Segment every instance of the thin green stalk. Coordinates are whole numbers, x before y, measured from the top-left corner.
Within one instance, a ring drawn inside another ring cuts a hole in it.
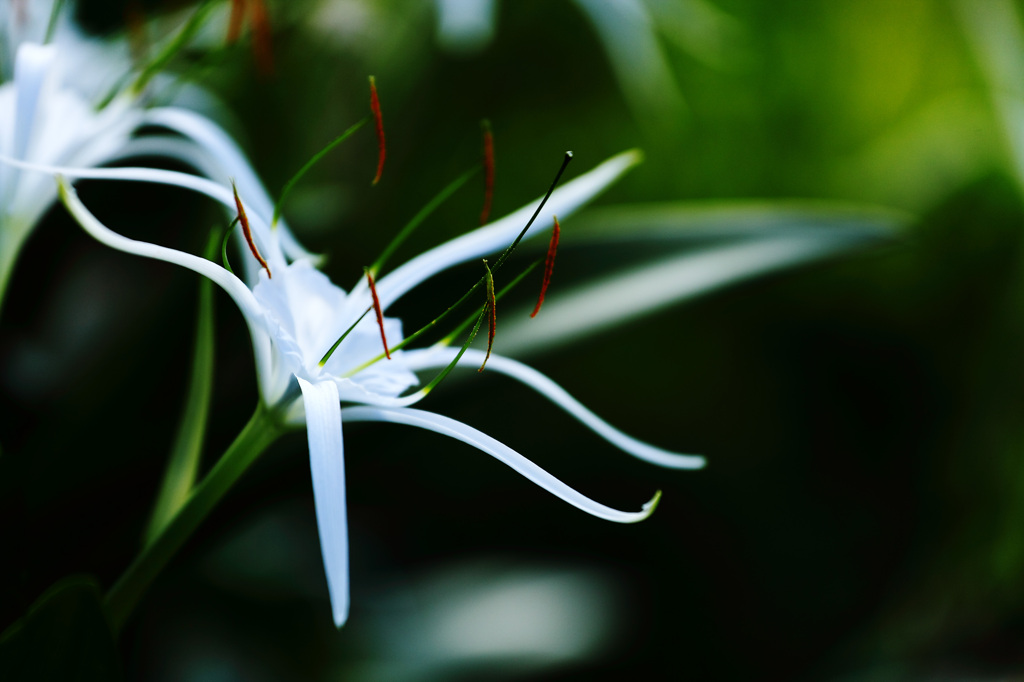
[[[136,604],[156,577],[195,531],[224,495],[265,449],[284,433],[285,429],[261,402],[245,427],[201,483],[195,487],[185,504],[153,540],[140,553],[107,594],[104,600],[114,634],[122,630]]]
[[[212,391],[214,359],[214,302],[212,281],[202,277],[199,286],[192,370],[184,407],[176,436],[165,472],[161,489],[145,534],[145,544],[150,544],[161,530],[184,504],[196,480],[205,433]],[[210,235],[204,256],[211,261],[220,243],[220,230],[214,230]]]
[[[25,241],[30,231],[29,227],[19,223],[10,222],[3,224],[4,219],[0,217],[0,313],[2,311],[6,290],[16,265],[18,256]],[[13,221],[8,216],[7,221]]]
[[[167,64],[196,34],[213,6],[212,0],[204,0],[181,29],[143,70],[133,84],[132,89],[135,94],[141,93],[152,78],[164,68]]]
[[[65,0],[55,0],[54,4],[52,5],[49,19],[44,39],[44,44],[49,44],[54,36],[59,17],[65,3]]]
[[[344,132],[329,143],[309,160],[284,186],[274,208],[271,224],[271,228],[276,227],[281,214],[284,201],[294,186],[313,166],[332,150],[358,130],[367,122],[368,118],[364,118],[351,126]]]
[[[388,245],[380,256],[369,268],[372,275],[376,277],[387,260],[415,229],[455,192],[480,170],[480,167],[474,167],[463,174],[444,188],[409,221]]]

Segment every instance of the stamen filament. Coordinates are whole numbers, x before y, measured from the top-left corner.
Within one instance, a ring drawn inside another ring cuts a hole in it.
[[[152,79],[198,31],[213,5],[212,0],[205,0],[196,10],[176,36],[158,53],[142,71],[131,88],[135,94],[141,93]]]
[[[527,224],[514,241],[500,256],[494,267],[490,268],[493,275],[513,251],[529,229],[552,194],[560,178],[572,157],[572,152],[566,152],[562,164],[551,185],[534,213]],[[436,324],[464,302],[482,285],[486,283],[486,274],[469,288],[470,289],[440,315],[417,332],[407,337],[394,348],[397,350],[407,345],[429,329],[433,328]],[[384,358],[384,355],[378,355],[346,373],[345,377],[351,377]],[[512,283],[517,283],[525,274],[525,272]],[[449,345],[452,340],[448,339],[443,345]],[[535,264],[527,268],[527,272],[537,265]],[[465,327],[460,326],[460,330]]]
[[[436,345],[441,346],[448,346],[469,326],[473,323],[475,317],[484,311],[485,306],[482,306],[462,322],[455,329],[442,339],[438,341]],[[538,259],[533,262],[528,266],[508,284],[496,293],[495,297],[495,301],[499,300],[536,268],[540,265],[542,261]]]
[[[485,306],[487,313],[489,325],[487,350],[483,362],[477,372],[482,372],[490,356],[493,346],[496,329],[496,302],[493,275],[486,259],[483,262],[486,271],[487,289],[487,300]]]
[[[232,274],[234,274],[233,268],[231,268],[227,252],[227,245],[233,229],[239,221],[237,215],[232,221],[224,234],[221,244],[221,252],[223,265],[226,270]]]
[[[253,255],[260,264],[267,272],[269,278],[273,278],[268,264],[259,252],[252,235],[250,225],[241,200],[238,194],[237,188],[232,180],[233,193],[237,209],[237,217],[242,229],[244,237]]]
[[[393,253],[413,232],[428,217],[446,200],[480,170],[479,167],[475,167],[462,175],[443,189],[406,224],[398,234],[388,245],[380,256],[369,269],[375,276],[379,273],[386,261]]]
[[[373,306],[380,331],[384,350],[384,355],[389,361],[391,358],[387,342],[384,325],[383,313],[377,293],[373,276],[369,269],[365,268],[364,270],[366,274],[373,302]]]
[[[369,79],[371,94],[371,110],[375,120],[376,132],[378,140],[378,164],[376,174],[371,185],[376,185],[380,180],[382,173],[386,156],[386,147],[382,116],[378,95],[375,83],[375,78],[371,75]]]
[[[485,119],[482,123],[483,131],[483,160],[485,187],[484,202],[480,217],[480,225],[485,225],[489,217],[492,203],[494,186],[494,168],[495,170],[493,135],[489,121]]]
[[[472,344],[480,328],[484,316],[482,313],[477,316],[475,324],[470,334],[454,358],[434,379],[418,392],[425,396],[442,381],[446,378],[449,373],[456,367],[459,361],[466,351]]]
[[[369,306],[360,316],[338,339],[326,353],[318,363],[320,367],[324,367],[327,362],[335,351],[345,339],[365,317],[373,308],[373,306]]]
[[[337,146],[344,141],[365,124],[368,119],[364,118],[353,125],[329,143],[309,160],[300,169],[285,185],[282,190],[279,198],[275,205],[270,229],[275,229],[280,218],[284,201],[294,186],[312,167]]]
[[[60,14],[66,1],[64,0],[56,0],[52,6],[43,43],[47,44],[53,39]]]
[[[544,301],[545,295],[549,286],[555,260],[560,234],[560,226],[556,215],[554,218],[554,227],[547,254],[545,260],[545,266],[541,289],[537,303],[533,311],[530,316],[532,318],[537,315]]]

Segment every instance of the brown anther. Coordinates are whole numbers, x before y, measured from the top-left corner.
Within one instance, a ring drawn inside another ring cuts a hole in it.
[[[372,113],[374,117],[377,137],[378,141],[378,163],[375,177],[372,182],[372,185],[376,185],[379,181],[381,177],[386,157],[386,148],[384,131],[381,110],[374,76],[369,76],[369,80],[371,96],[370,104]]]
[[[488,220],[492,204],[494,185],[494,172],[495,166],[493,136],[489,121],[484,120],[483,125],[483,161],[485,188],[484,202],[480,217],[480,225],[485,225]]]
[[[260,264],[267,272],[268,278],[272,277],[268,264],[259,252],[252,235],[250,225],[241,200],[238,194],[237,189],[233,181],[232,182],[235,203],[237,210],[239,224],[241,225],[244,237],[253,255]]]
[[[486,290],[487,294],[486,311],[488,318],[489,327],[488,334],[488,344],[485,358],[478,372],[483,372],[492,350],[496,329],[496,301],[494,281],[492,272],[486,259],[483,261],[486,271]]]
[[[548,288],[553,270],[556,254],[560,236],[560,226],[556,215],[554,217],[554,226],[546,257],[542,285],[537,303],[534,310],[531,314],[531,318],[535,317],[538,313],[544,301],[545,295]]]
[[[374,309],[380,332],[386,358],[390,361],[391,357],[387,342],[384,325],[383,313],[377,293],[373,276],[369,269],[365,269]]]
[[[252,45],[254,57],[258,70],[265,76],[271,76],[274,72],[272,41],[272,31],[268,12],[264,0],[250,0],[253,37]]]
[[[231,0],[231,11],[228,24],[228,31],[226,41],[228,45],[234,44],[240,36],[245,12],[245,0]]]

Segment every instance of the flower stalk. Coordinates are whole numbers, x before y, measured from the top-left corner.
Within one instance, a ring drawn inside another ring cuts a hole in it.
[[[117,634],[122,630],[136,605],[155,578],[214,508],[218,502],[249,467],[275,440],[286,432],[286,428],[271,410],[261,401],[247,424],[204,479],[195,487],[182,507],[138,555],[126,571],[111,588],[104,599],[113,632]]]

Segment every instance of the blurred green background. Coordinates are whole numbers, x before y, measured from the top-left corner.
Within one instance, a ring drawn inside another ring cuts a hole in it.
[[[1024,206],[1012,149],[1017,84],[1005,80],[1024,60],[1015,43],[1021,3],[925,0],[512,1],[495,4],[491,37],[443,35],[435,3],[355,0],[272,1],[274,73],[259,74],[245,41],[201,62],[208,44],[197,45],[173,66],[222,99],[234,118],[224,118],[273,194],[316,150],[366,113],[368,73],[380,88],[390,153],[383,181],[370,190],[377,144],[368,130],[328,157],[297,188],[285,213],[302,242],[331,256],[325,271],[348,287],[413,213],[479,157],[481,117],[494,124],[497,166],[494,216],[513,210],[544,191],[566,148],[576,152],[570,177],[625,149],[640,146],[647,160],[565,228],[550,301],[565,287],[688,245],[685,237],[623,246],[586,237],[606,206],[616,205],[614,230],[628,237],[638,204],[673,202],[679,212],[708,200],[833,200],[901,209],[914,217],[876,247],[743,283],[525,358],[619,428],[662,447],[708,456],[704,472],[667,472],[625,456],[534,394],[499,376],[466,372],[430,395],[423,407],[464,421],[503,441],[583,492],[613,506],[633,508],[662,488],[663,504],[643,525],[620,526],[583,516],[467,446],[401,426],[359,424],[345,428],[354,610],[344,630],[333,629],[317,543],[304,435],[284,438],[251,470],[154,586],[118,645],[128,680],[591,679],[599,672],[626,678],[833,680],[1008,679],[1024,674]],[[87,572],[109,587],[135,554],[180,412],[188,370],[197,278],[179,269],[105,250],[56,209],[28,243],[0,319],[0,625],[6,627],[61,575]],[[114,229],[196,252],[221,216],[212,206],[174,189],[81,183],[83,196]],[[249,342],[239,313],[218,293],[217,371],[206,464],[232,440],[257,400]],[[399,260],[476,226],[483,190],[474,184],[445,205],[396,255]],[[414,329],[479,274],[469,265],[427,283],[392,309]],[[123,29],[125,2],[81,2],[82,25],[103,36]],[[185,5],[131,3],[147,16],[172,16]],[[529,304],[535,283],[502,309]],[[501,312],[495,350],[502,353]]]

